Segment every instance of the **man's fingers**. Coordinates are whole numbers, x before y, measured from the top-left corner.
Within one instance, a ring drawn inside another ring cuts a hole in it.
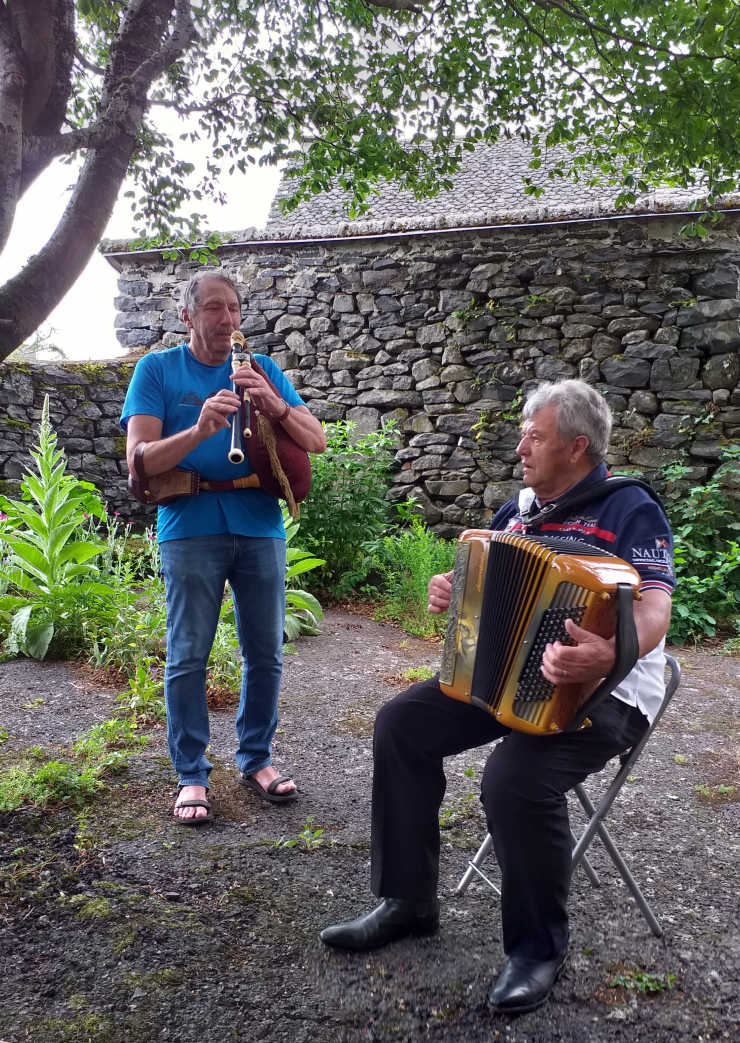
[[[588,640],[592,640],[594,636],[592,633],[583,629],[571,619],[567,618],[565,621],[565,628],[570,637],[579,643]]]

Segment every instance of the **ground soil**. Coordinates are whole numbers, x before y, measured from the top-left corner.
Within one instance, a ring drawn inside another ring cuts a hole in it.
[[[485,832],[476,791],[488,749],[473,750],[447,763],[448,789],[442,812],[441,932],[431,939],[404,941],[371,954],[344,955],[324,949],[317,937],[321,927],[369,909],[369,807],[372,723],[378,707],[405,684],[397,679],[411,668],[437,665],[439,645],[408,638],[397,628],[337,609],[328,613],[321,637],[301,640],[286,664],[274,763],[300,783],[301,799],[293,805],[270,807],[235,783],[233,708],[212,713],[214,825],[195,831],[175,825],[169,816],[175,790],[161,727],[142,755],[85,810],[22,811],[0,817],[0,1039],[6,1041],[119,1043],[216,1039],[298,1043],[479,1041],[593,1043],[617,1041],[740,1040],[740,801],[740,659],[679,650],[685,678],[672,706],[612,812],[609,827],[665,928],[663,940],[653,937],[598,841],[591,853],[602,883],[598,890],[577,870],[571,892],[572,956],[549,1004],[531,1015],[507,1019],[488,1010],[486,994],[503,961],[499,908],[491,892],[478,883],[460,898],[453,888]],[[0,727],[11,736],[0,750],[6,767],[28,746],[60,747],[114,710],[115,694],[63,664],[17,660],[0,665]],[[672,988],[652,994],[611,984],[616,974],[676,975]],[[597,794],[613,773],[613,765],[588,787]]]

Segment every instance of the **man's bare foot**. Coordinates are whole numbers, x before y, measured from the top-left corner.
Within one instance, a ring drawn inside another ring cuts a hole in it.
[[[184,786],[178,791],[177,800],[173,813],[176,818],[188,819],[194,817],[199,818],[207,816],[207,809],[202,807],[177,807],[181,801],[200,799],[207,799],[207,789],[203,786]]]
[[[262,787],[266,790],[269,786],[280,774],[271,766],[268,766],[252,774],[251,777]],[[293,780],[289,780],[276,787],[275,794],[282,795],[298,789]]]

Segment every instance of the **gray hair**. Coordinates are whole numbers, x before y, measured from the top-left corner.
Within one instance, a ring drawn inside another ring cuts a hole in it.
[[[559,435],[565,444],[582,435],[588,439],[588,455],[596,465],[603,462],[607,455],[612,424],[612,417],[608,404],[595,388],[580,379],[568,379],[553,383],[545,383],[536,388],[527,398],[522,414],[524,419],[531,419],[536,412],[552,402],[557,406],[557,426]]]
[[[182,291],[180,303],[181,308],[187,311],[191,318],[197,309],[200,285],[206,280],[213,280],[223,282],[233,290],[241,309],[242,302],[241,295],[234,281],[228,276],[217,269],[205,268],[193,275]]]

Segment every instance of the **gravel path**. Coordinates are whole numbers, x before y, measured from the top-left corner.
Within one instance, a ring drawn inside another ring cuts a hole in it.
[[[235,783],[233,711],[212,714],[214,827],[198,831],[179,828],[168,817],[175,789],[160,728],[145,751],[85,812],[27,812],[0,816],[0,1041],[119,1043],[216,1039],[299,1043],[477,1041],[592,1043],[612,1041],[740,1040],[740,738],[740,660],[678,650],[684,669],[684,684],[609,818],[612,832],[665,928],[664,941],[652,936],[598,842],[591,851],[603,885],[594,890],[579,870],[572,885],[572,957],[549,1005],[532,1014],[509,1020],[487,1009],[486,994],[502,960],[499,909],[485,888],[475,884],[463,899],[453,889],[485,830],[476,791],[488,748],[477,749],[447,762],[448,792],[443,809],[442,930],[434,939],[404,941],[372,954],[344,955],[325,950],[316,939],[319,928],[369,908],[369,805],[372,723],[379,705],[406,685],[398,677],[411,668],[436,665],[440,646],[409,638],[396,628],[336,609],[328,613],[321,638],[301,640],[297,655],[287,657],[274,763],[300,783],[301,800],[285,807],[267,806]],[[8,767],[28,745],[60,746],[112,711],[116,693],[96,691],[64,664],[17,661],[0,664],[0,727],[12,736],[0,749],[0,768]],[[652,994],[610,985],[616,974],[675,975],[674,988]],[[309,851],[300,836],[324,830]],[[589,784],[596,795],[613,772]]]

